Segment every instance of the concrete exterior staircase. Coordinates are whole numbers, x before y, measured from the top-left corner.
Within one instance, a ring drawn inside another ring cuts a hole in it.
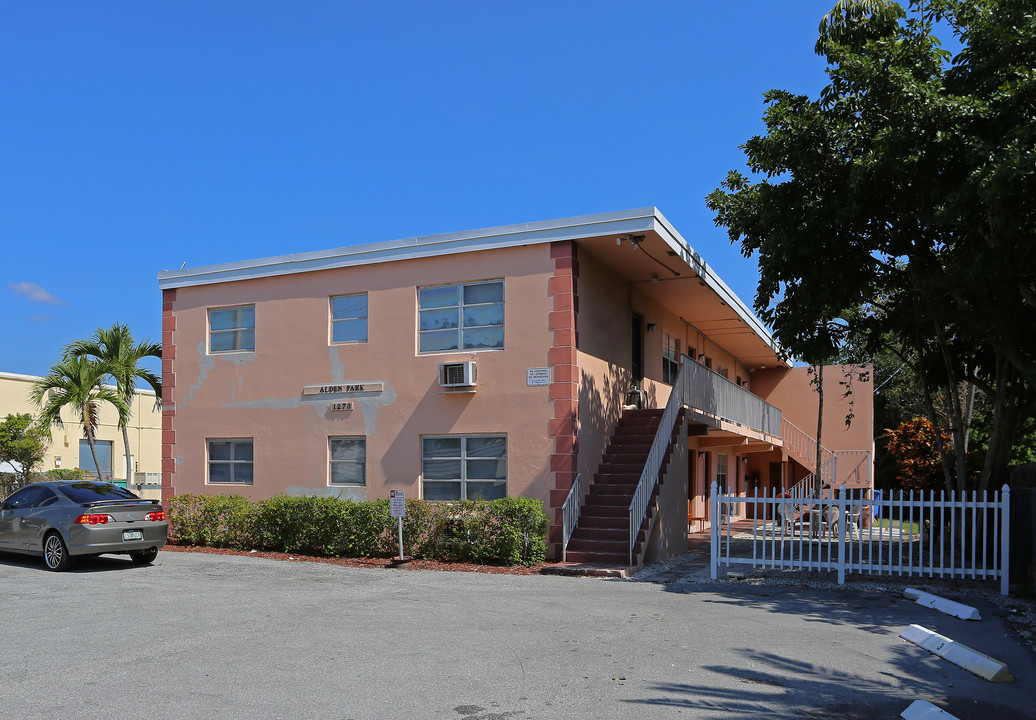
[[[574,563],[619,566],[629,566],[629,508],[664,411],[660,410],[625,410],[606,449],[600,466],[594,477],[581,509],[578,525],[574,531],[567,550],[567,562]],[[656,512],[652,505],[647,519],[639,531],[634,553],[634,565],[641,556],[652,513]]]

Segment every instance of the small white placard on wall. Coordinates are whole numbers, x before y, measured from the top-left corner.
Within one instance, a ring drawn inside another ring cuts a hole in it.
[[[531,368],[527,369],[527,386],[548,386],[550,383],[550,367],[545,367],[543,368]]]

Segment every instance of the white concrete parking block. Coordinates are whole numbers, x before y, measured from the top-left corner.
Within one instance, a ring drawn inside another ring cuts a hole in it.
[[[916,700],[908,708],[901,713],[900,717],[906,720],[959,720],[956,717],[948,713],[929,702],[921,700]]]
[[[980,614],[976,608],[953,601],[913,588],[907,588],[904,592],[904,596],[915,601],[920,605],[938,610],[946,614],[965,620],[981,620]]]
[[[901,633],[900,637],[981,677],[992,682],[1010,682],[1014,679],[1003,662],[996,660],[919,625],[911,625]]]

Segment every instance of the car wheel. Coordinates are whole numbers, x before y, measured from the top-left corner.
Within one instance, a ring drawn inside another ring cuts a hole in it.
[[[70,558],[65,544],[59,533],[53,532],[45,537],[43,545],[44,561],[47,569],[57,572],[67,569],[70,563]]]
[[[150,564],[156,559],[158,552],[158,548],[151,548],[149,549],[130,553],[130,556],[133,562],[139,564]]]

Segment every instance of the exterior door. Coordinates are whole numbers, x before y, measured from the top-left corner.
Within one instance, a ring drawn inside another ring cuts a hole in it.
[[[635,312],[632,316],[631,331],[631,347],[632,351],[631,360],[631,369],[633,382],[638,384],[644,378],[643,369],[643,317]]]
[[[705,483],[705,512],[706,520],[712,522],[711,513],[712,478],[711,469],[711,453],[705,452],[703,462],[703,476]]]

